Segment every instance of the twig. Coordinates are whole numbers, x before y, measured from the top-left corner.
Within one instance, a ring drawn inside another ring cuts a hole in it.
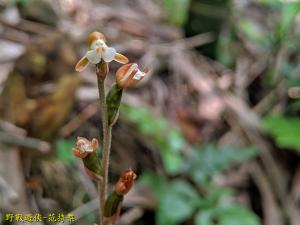
[[[263,115],[270,110],[270,108],[278,102],[280,98],[278,97],[283,95],[283,93],[286,93],[287,87],[286,83],[283,79],[282,81],[279,81],[275,88],[270,91],[262,100],[257,103],[253,109],[256,112],[260,115]]]
[[[24,171],[22,166],[21,157],[19,153],[18,149],[10,146],[0,144],[0,160],[1,158],[0,167],[0,173],[3,178],[18,194],[18,200],[16,203],[12,204],[8,207],[6,209],[12,212],[19,213],[33,213],[30,206],[25,184]],[[36,225],[42,225],[42,222],[35,222]],[[28,222],[21,223],[25,225],[31,224]]]
[[[25,147],[35,149],[43,153],[49,152],[51,148],[50,149],[50,145],[47,142],[39,140],[40,139],[25,137],[8,133],[0,131],[0,142],[7,144],[16,145]]]
[[[266,176],[263,171],[260,167],[255,161],[251,165],[251,174],[260,191],[262,199],[263,208],[265,223],[267,225],[282,225],[283,221],[281,215],[280,210],[277,204],[271,187],[267,180]]]
[[[299,165],[295,173],[292,184],[291,185],[291,190],[287,197],[286,198],[284,204],[284,206],[287,210],[287,215],[289,218],[290,225],[298,225],[300,220],[299,206],[300,194],[300,168]]]
[[[267,174],[271,181],[278,197],[282,200],[284,200],[284,195],[286,188],[286,183],[282,181],[285,177],[284,172],[272,154],[272,148],[263,138],[259,131],[261,130],[260,119],[258,115],[252,110],[247,105],[244,101],[236,96],[230,95],[232,94],[228,94],[223,97],[224,102],[234,117],[236,121],[238,121],[241,127],[247,138],[259,148],[261,154],[260,155],[265,166]]]
[[[92,103],[89,105],[84,109],[75,117],[68,123],[62,128],[60,133],[64,136],[68,136],[77,129],[85,122],[90,118],[97,112],[97,108],[95,104],[96,103]]]
[[[7,132],[16,134],[17,135],[25,136],[27,133],[27,131],[7,121],[1,120],[0,121],[0,129],[2,129],[2,130]]]
[[[131,224],[138,219],[143,216],[144,212],[142,208],[137,207],[130,209],[130,210],[122,215],[118,223],[116,224],[119,225],[129,225]]]
[[[21,19],[19,23],[17,25],[9,23],[3,19],[0,18],[0,24],[2,24],[4,26],[19,30],[33,33],[46,36],[47,35],[51,32],[56,31],[53,27],[47,26],[47,25],[31,21],[25,19]]]
[[[190,37],[176,40],[171,42],[165,43],[150,44],[148,52],[150,51],[160,55],[170,54],[172,52],[185,51],[183,50],[189,49],[207,44],[214,41],[215,39],[213,33],[209,32],[201,34],[200,34]],[[136,40],[132,40],[125,43],[119,44],[116,48],[121,51],[127,51],[131,50],[132,51],[138,47],[135,47],[143,44],[144,46],[145,44],[144,48],[147,48],[148,43],[140,43]],[[139,43],[138,45],[136,44]]]
[[[172,41],[174,42],[168,43],[162,43],[155,45],[152,46],[158,54],[168,54],[171,52],[177,51],[181,51],[195,47],[207,44],[214,41],[215,39],[213,33],[209,32],[201,34],[199,34],[188,38]]]
[[[0,198],[0,210],[2,207],[4,208],[6,204],[15,204],[18,200],[19,196],[17,192],[15,191],[13,187],[11,187],[0,175],[0,196],[3,196],[1,197]]]
[[[95,198],[87,203],[82,205],[69,213],[72,214],[73,214],[76,219],[77,220],[83,217],[89,213],[97,209],[99,206],[98,198]],[[56,225],[69,225],[75,223],[75,222],[64,221],[64,222],[57,223]]]

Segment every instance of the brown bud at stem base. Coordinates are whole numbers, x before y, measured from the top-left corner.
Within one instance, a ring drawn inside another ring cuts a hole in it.
[[[129,169],[125,171],[119,179],[115,186],[115,190],[117,194],[122,195],[124,195],[128,193],[132,187],[136,178],[136,174],[130,169]]]

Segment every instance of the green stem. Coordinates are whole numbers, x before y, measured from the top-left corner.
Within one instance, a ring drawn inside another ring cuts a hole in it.
[[[107,107],[105,97],[105,93],[104,80],[99,76],[97,76],[98,80],[98,85],[100,104],[102,117],[103,137],[102,159],[103,175],[103,181],[99,183],[99,190],[100,212],[100,224],[104,224],[104,208],[107,190],[108,179],[109,159],[110,155],[111,137],[111,133],[112,127],[108,125]]]

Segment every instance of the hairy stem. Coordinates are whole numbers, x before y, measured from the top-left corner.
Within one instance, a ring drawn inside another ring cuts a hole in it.
[[[105,92],[104,81],[101,77],[97,76],[98,78],[98,85],[100,104],[102,117],[103,137],[102,159],[103,175],[103,181],[99,183],[99,194],[100,208],[100,212],[101,224],[104,224],[104,208],[107,190],[108,179],[109,159],[110,155],[111,137],[111,132],[112,128],[108,123],[107,109],[105,97]]]
[[[105,134],[104,132],[103,145],[102,166],[103,168],[103,183],[100,194],[101,198],[102,199],[103,199],[102,213],[103,216],[104,215],[104,207],[105,202],[107,193],[108,180],[108,176],[110,157],[111,138],[111,133],[112,127],[110,124],[107,128]],[[106,225],[105,221],[103,220],[104,218],[104,216],[102,218],[102,224],[102,225]]]
[[[102,156],[103,178],[103,180],[98,182],[99,199],[100,207],[100,213],[99,211],[100,217],[100,224],[103,225],[104,223],[104,206],[105,202],[107,185],[108,175],[107,167],[105,161],[103,160],[108,158],[108,157],[110,145],[110,138],[108,134],[108,129],[107,113],[107,109],[105,99],[105,94],[104,79],[103,79],[99,76],[97,76],[98,80],[99,99],[100,101],[100,108],[102,120],[103,138]]]
[[[98,76],[97,75],[98,82],[98,86],[100,105],[101,116],[102,118],[103,140],[102,145],[103,143],[102,152],[102,156],[103,158],[104,150],[104,144],[105,134],[108,126],[107,117],[107,112],[105,98],[105,93],[104,80],[103,80]],[[102,181],[99,181],[98,184],[99,199],[100,207],[99,211],[100,219],[100,223],[98,224],[102,224],[104,220],[104,216],[103,211],[104,213],[105,197],[105,184],[103,168],[102,167],[103,177]]]

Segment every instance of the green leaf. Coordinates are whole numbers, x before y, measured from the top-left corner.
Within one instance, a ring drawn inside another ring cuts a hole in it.
[[[273,136],[278,146],[284,148],[291,148],[300,151],[300,140],[299,136],[300,132],[300,119],[298,118],[290,118],[279,115],[268,115],[270,116],[266,116],[263,120],[263,127],[264,127],[266,132],[267,132]]]
[[[183,160],[181,155],[177,153],[173,153],[169,150],[163,150],[161,153],[164,165],[165,168],[167,173],[170,175],[175,175],[179,173],[182,167]]]
[[[168,184],[166,179],[164,177],[149,173],[145,173],[140,177],[139,178],[139,182],[149,187],[154,193],[157,199],[161,199],[161,196],[166,192],[168,188]]]
[[[236,149],[230,146],[218,146],[211,144],[206,144],[199,149],[195,150],[192,155],[188,161],[185,165],[185,170],[189,172],[197,183],[208,182],[206,181],[215,174],[219,173],[228,168],[238,163],[252,158],[257,155],[257,151],[253,148]]]
[[[227,207],[219,208],[216,212],[216,217],[217,215],[219,221],[219,225],[260,225],[261,223],[257,216],[253,213],[241,207],[235,206],[231,206]]]
[[[144,108],[131,106],[122,104],[122,112],[125,112],[129,120],[135,123],[143,135],[147,136],[147,140],[151,140],[156,143],[160,150],[161,155],[165,170],[170,175],[176,175],[181,171],[183,162],[181,152],[186,143],[182,135],[177,128],[170,128],[165,118],[157,116],[153,116],[150,111]]]
[[[167,138],[168,146],[169,146],[171,151],[176,152],[180,152],[180,150],[184,147],[185,143],[185,141],[181,133],[177,130],[171,130],[168,135]]]
[[[196,214],[195,219],[195,225],[214,225],[214,223],[213,218],[214,214],[213,210],[203,210],[205,211],[200,211]]]
[[[202,211],[200,211],[196,214],[195,219],[195,224],[198,225],[211,225],[215,224],[215,221],[218,221],[217,225],[260,225],[261,223],[259,219],[255,214],[248,210],[237,206],[231,205],[229,205],[225,207],[217,207]]]
[[[167,191],[160,196],[156,221],[158,225],[173,225],[178,224],[191,217],[200,198],[197,193],[190,184],[182,180],[176,180],[168,185]]]
[[[233,196],[233,191],[231,188],[225,187],[218,187],[214,185],[210,184],[205,186],[205,189],[208,190],[207,195],[206,193],[205,199],[210,207],[205,207],[208,208],[215,208],[216,204],[220,206],[225,204],[223,203],[227,203],[228,205],[228,199],[232,198]],[[200,205],[201,207],[200,208],[204,209],[206,208],[201,205]],[[202,202],[201,203],[202,205]]]
[[[183,180],[176,180],[172,182],[168,182],[164,177],[155,175],[145,174],[140,178],[140,182],[149,186],[154,193],[157,202],[156,225],[174,225],[179,223],[189,218],[193,213],[200,201],[200,197],[194,188],[187,182]]]
[[[109,125],[110,125],[115,122],[116,119],[118,115],[120,104],[122,96],[123,89],[121,88],[116,84],[110,89],[110,90],[108,94],[107,95],[106,100],[108,116],[108,121]]]

